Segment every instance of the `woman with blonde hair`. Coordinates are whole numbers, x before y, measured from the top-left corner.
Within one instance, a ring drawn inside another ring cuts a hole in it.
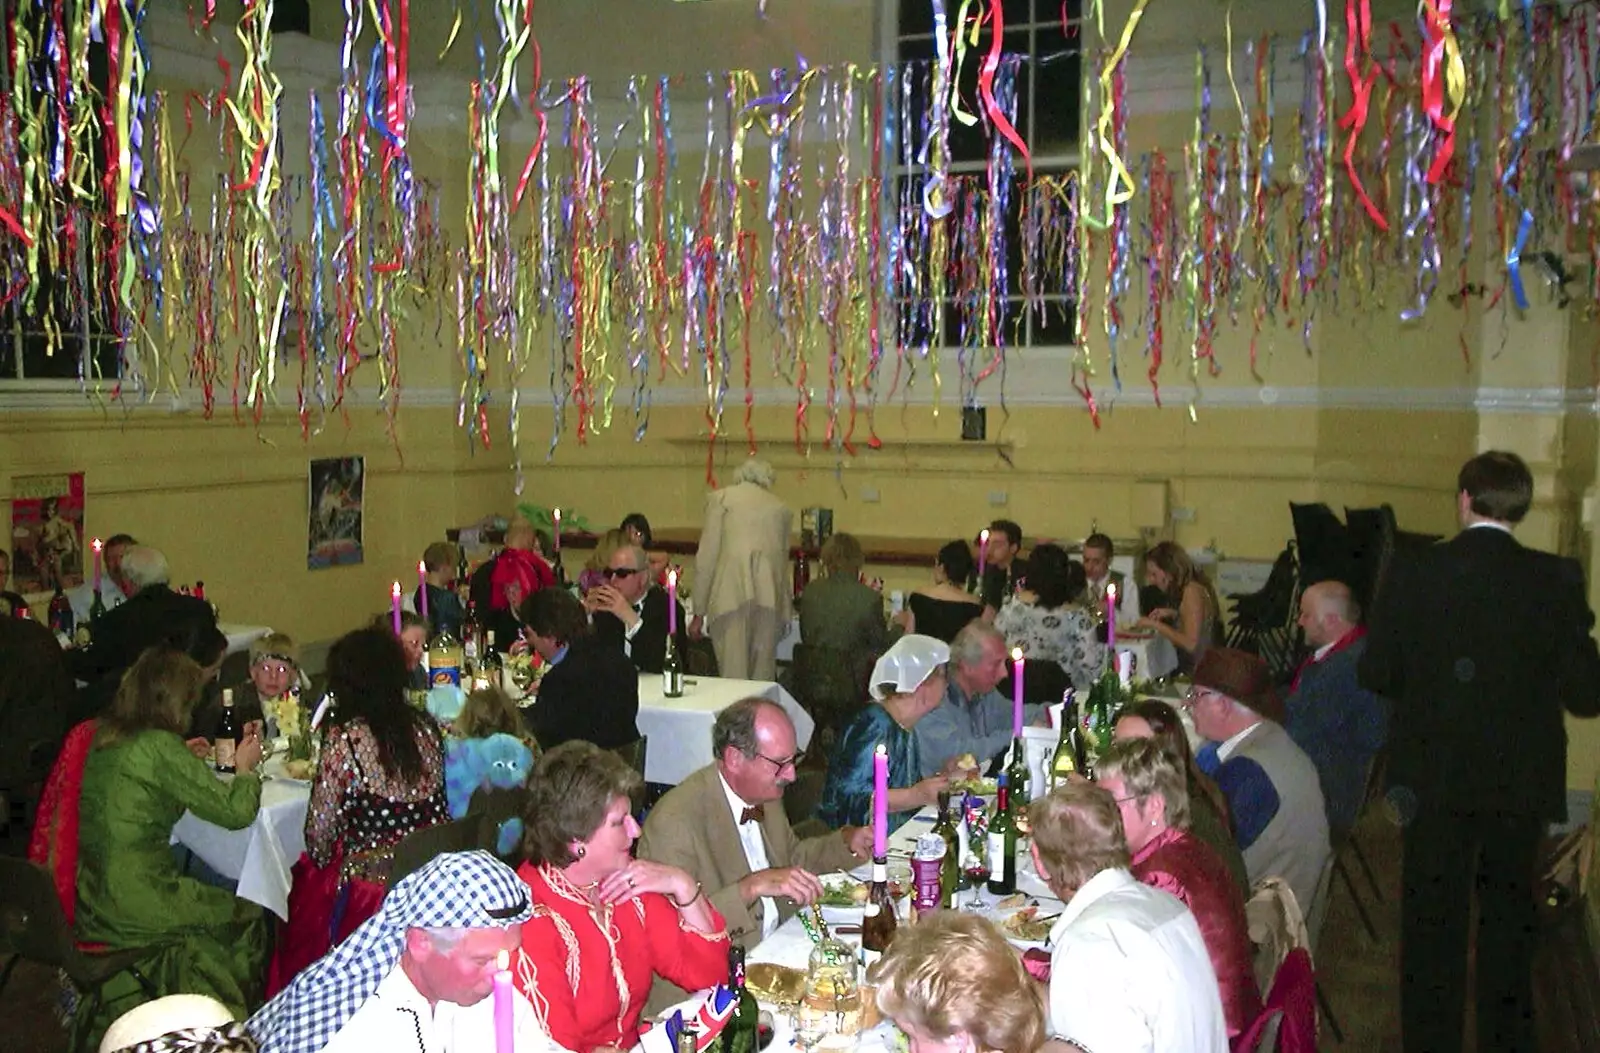
[[[1135,623],[1136,627],[1151,629],[1170,641],[1178,652],[1179,672],[1190,673],[1205,650],[1217,643],[1222,619],[1219,600],[1211,584],[1182,547],[1171,541],[1162,541],[1145,554],[1146,580],[1161,590],[1172,607],[1156,609]]]
[[[183,743],[204,678],[199,664],[179,651],[158,647],[145,651],[123,676],[109,711],[93,725],[92,742],[81,768],[81,789],[70,801],[71,822],[57,827],[58,836],[72,837],[76,864],[75,936],[83,943],[100,944],[108,951],[149,948],[136,967],[160,994],[207,993],[241,1016],[255,1004],[266,953],[267,931],[261,907],[181,874],[170,846],[172,828],[186,811],[227,829],[245,829],[255,820],[261,795],[259,735],[251,731],[235,751],[236,777],[225,783]],[[95,1018],[76,1020],[73,1028],[87,1048],[92,1048],[107,1025],[135,1002],[150,997],[127,972],[108,983]]]
[[[1154,741],[1171,759],[1176,768],[1187,773],[1186,786],[1189,803],[1189,831],[1210,846],[1227,867],[1242,896],[1248,900],[1251,886],[1242,854],[1232,831],[1226,799],[1214,780],[1198,768],[1182,719],[1172,706],[1158,699],[1146,698],[1127,703],[1116,712],[1113,722],[1113,738],[1118,739],[1148,739]]]
[[[1216,974],[1230,1040],[1248,1030],[1261,1010],[1261,997],[1254,974],[1253,957],[1243,899],[1221,857],[1188,830],[1190,802],[1185,772],[1156,741],[1133,738],[1114,741],[1096,764],[1095,781],[1112,794],[1119,807],[1134,876],[1147,885],[1173,894],[1192,910]]]
[[[878,1007],[908,1036],[911,1053],[1034,1053],[1045,1043],[1044,1010],[1040,988],[1025,971],[1017,955],[991,921],[971,914],[943,910],[899,932],[870,975],[877,988]]]

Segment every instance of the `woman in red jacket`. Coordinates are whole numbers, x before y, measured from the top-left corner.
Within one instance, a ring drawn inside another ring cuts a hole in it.
[[[690,991],[720,983],[727,978],[729,939],[724,919],[710,904],[700,884],[680,868],[631,857],[631,846],[640,833],[630,802],[642,788],[642,779],[617,755],[577,739],[544,753],[529,781],[524,846],[530,859],[518,872],[530,889],[534,912],[522,929],[523,956],[516,971],[518,984],[533,1003],[556,1044],[576,1053],[589,1053],[602,1047],[633,1048],[641,1032],[640,1018],[656,975]]]
[[[1132,861],[1131,871],[1142,883],[1167,891],[1185,903],[1195,916],[1217,976],[1229,1037],[1232,1041],[1251,1027],[1263,1004],[1256,980],[1243,900],[1227,868],[1215,851],[1188,831],[1189,800],[1186,775],[1153,740],[1135,738],[1115,741],[1096,765],[1095,781],[1113,794],[1118,804]]]

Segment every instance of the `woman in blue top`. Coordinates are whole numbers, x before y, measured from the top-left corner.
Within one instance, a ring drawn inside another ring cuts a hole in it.
[[[888,796],[890,830],[896,829],[921,807],[935,803],[938,793],[948,787],[949,775],[939,774],[917,781],[921,768],[914,724],[942,703],[946,687],[945,667],[950,655],[948,644],[931,637],[913,634],[901,637],[876,663],[869,681],[872,698],[879,704],[866,706],[843,731],[832,756],[817,815],[832,828],[866,824],[870,818],[873,788],[873,752],[879,744],[886,745],[889,763]]]

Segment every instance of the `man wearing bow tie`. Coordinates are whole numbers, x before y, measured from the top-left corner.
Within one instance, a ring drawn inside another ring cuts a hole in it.
[[[591,615],[595,634],[600,640],[614,642],[626,652],[640,672],[660,673],[663,667],[668,621],[666,591],[652,586],[646,554],[638,546],[624,545],[613,553],[604,572],[606,583],[591,589],[584,602]],[[686,655],[688,643],[685,612],[679,603],[676,613],[676,643],[680,657]]]
[[[804,840],[796,839],[782,805],[783,790],[796,779],[796,765],[803,759],[792,722],[780,706],[759,696],[738,701],[719,713],[713,729],[714,762],[690,775],[651,810],[638,843],[638,856],[682,868],[703,884],[711,903],[725,918],[733,941],[753,947],[802,905],[813,903],[823,892],[817,874],[852,868],[867,859],[871,841],[870,827],[849,827]]]

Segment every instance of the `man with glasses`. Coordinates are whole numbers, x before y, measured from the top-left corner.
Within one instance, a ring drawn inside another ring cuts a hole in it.
[[[713,730],[714,762],[692,774],[663,797],[649,815],[638,843],[638,856],[682,868],[703,884],[710,901],[726,920],[731,938],[738,944],[754,946],[800,906],[816,902],[823,890],[817,874],[852,868],[866,859],[871,845],[870,827],[848,827],[804,840],[796,839],[781,802],[785,788],[796,780],[803,754],[797,747],[794,726],[781,706],[756,696],[733,703],[718,714]]]
[[[663,667],[668,625],[667,592],[653,585],[645,552],[637,545],[623,545],[612,554],[603,573],[605,582],[590,590],[584,602],[591,615],[596,637],[620,646],[640,672],[659,673]],[[686,618],[682,605],[677,604],[675,643],[680,656],[686,656],[688,645]]]

